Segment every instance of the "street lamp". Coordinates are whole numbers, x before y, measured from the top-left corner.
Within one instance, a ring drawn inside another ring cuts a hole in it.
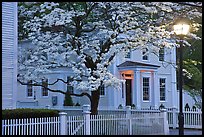
[[[183,40],[184,36],[188,34],[190,27],[190,25],[185,22],[182,21],[184,20],[180,20],[180,22],[176,23],[174,26],[174,31],[180,38],[180,48],[179,53],[180,51],[179,69],[179,104],[180,102],[179,107],[180,109],[178,118],[179,122],[179,135],[184,135],[184,123],[183,106],[183,101],[182,103],[183,99],[182,94],[183,76],[183,70],[182,72],[183,66]]]

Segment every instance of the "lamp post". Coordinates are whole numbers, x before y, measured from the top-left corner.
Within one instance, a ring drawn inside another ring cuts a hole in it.
[[[179,50],[180,54],[179,59],[180,57],[179,64],[179,114],[178,118],[179,122],[179,135],[184,135],[184,123],[183,106],[183,98],[182,94],[183,78],[183,70],[182,72],[183,66],[183,39],[184,37],[189,31],[190,26],[188,24],[181,22],[179,23],[174,25],[174,31],[180,38],[180,46]]]

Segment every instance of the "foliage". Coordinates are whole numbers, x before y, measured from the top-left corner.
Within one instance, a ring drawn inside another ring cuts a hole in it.
[[[136,109],[136,108],[135,104],[132,104],[131,107],[131,109]]]
[[[74,105],[76,106],[80,106],[80,104],[78,102]]]
[[[19,109],[8,109],[2,110],[2,119],[14,119],[29,118],[33,118],[48,117],[53,117],[58,116],[58,112],[59,112],[58,110],[42,109],[34,109],[26,108],[23,108]]]
[[[162,103],[159,107],[159,109],[164,109],[165,107]]]
[[[121,83],[121,80],[112,74],[108,68],[114,61],[118,55],[123,56],[130,49],[135,49],[147,47],[153,51],[158,50],[161,45],[165,45],[168,49],[174,46],[178,46],[176,37],[173,34],[172,27],[174,20],[184,16],[190,20],[195,29],[199,27],[200,25],[191,19],[202,16],[198,9],[187,5],[181,5],[177,3],[165,2],[110,2],[73,2],[65,3],[43,2],[45,3],[32,2],[31,4],[23,3],[19,9],[20,16],[25,17],[23,23],[23,28],[27,33],[28,38],[32,41],[35,46],[32,46],[30,58],[26,60],[22,60],[26,55],[27,50],[20,55],[19,64],[19,72],[18,79],[24,81],[32,79],[38,81],[44,77],[43,74],[54,68],[64,67],[72,69],[73,73],[73,80],[72,84],[76,86],[78,90],[91,92],[91,105],[96,109],[98,105],[99,97],[99,87],[102,85],[119,87]],[[190,33],[187,38],[194,38],[199,39],[196,35]],[[185,45],[190,45],[186,40]],[[34,4],[35,8],[30,6]]]
[[[199,108],[202,108],[202,39],[200,40],[189,40],[189,43],[193,43],[191,47],[184,47],[184,71],[184,88],[188,93],[194,100],[195,101],[195,105]],[[197,33],[198,37],[202,37],[202,26]],[[201,23],[202,23],[202,19],[200,18],[197,20]]]
[[[123,108],[121,103],[120,105],[119,103],[118,109],[122,109]]]
[[[71,98],[70,94],[65,94],[64,104],[62,105],[67,106],[73,106],[74,105],[72,100],[72,96]]]

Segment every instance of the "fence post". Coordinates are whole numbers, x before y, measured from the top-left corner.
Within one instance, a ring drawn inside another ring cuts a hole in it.
[[[128,121],[128,125],[129,135],[132,135],[132,123],[131,110],[131,106],[126,106],[126,117]]]
[[[177,125],[177,113],[176,115],[177,108],[173,107],[172,109],[173,117],[173,129],[176,129]]]
[[[83,114],[85,121],[85,135],[90,135],[90,112],[91,114],[90,109],[90,105],[86,104],[88,105],[83,105]]]
[[[167,109],[163,108],[161,109],[160,110],[163,115],[164,119],[163,124],[164,122],[164,135],[169,135],[169,128],[167,114]]]
[[[67,135],[67,113],[63,112],[61,112],[59,113],[60,123],[60,135]]]

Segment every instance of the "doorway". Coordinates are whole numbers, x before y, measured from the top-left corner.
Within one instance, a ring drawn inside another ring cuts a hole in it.
[[[132,104],[132,80],[130,79],[126,79],[126,84],[125,82],[126,88],[126,106],[131,106]]]

